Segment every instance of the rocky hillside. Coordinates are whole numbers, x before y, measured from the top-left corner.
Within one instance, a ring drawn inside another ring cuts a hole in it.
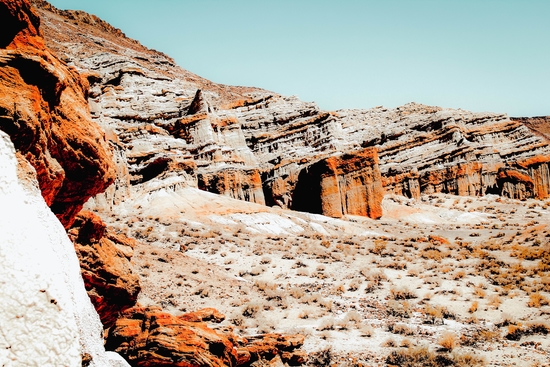
[[[127,365],[114,354],[105,354],[99,336],[101,325],[83,292],[84,285],[105,329],[106,347],[121,354],[133,366],[235,366],[328,365],[337,354],[340,365],[409,364],[416,358],[455,366],[484,364],[478,348],[487,346],[486,356],[500,366],[501,361],[539,363],[549,356],[550,342],[537,336],[548,334],[550,261],[547,222],[550,217],[547,118],[521,119],[493,113],[476,113],[411,103],[394,109],[322,111],[314,104],[256,88],[225,86],[208,81],[177,66],[170,56],[148,49],[92,14],[56,9],[43,0],[16,0],[0,0],[0,19],[7,29],[0,38],[0,91],[1,166],[8,173],[0,186],[1,208],[22,207],[30,210],[12,218],[7,210],[0,212],[8,226],[1,256],[17,265],[4,271],[7,279],[23,262],[31,275],[51,274],[50,289],[28,279],[0,284],[1,300],[11,300],[1,310],[27,341],[28,350],[39,347],[28,329],[40,321],[32,307],[47,308],[45,335],[66,327],[66,336],[52,338],[45,355],[56,365]],[[0,361],[23,361],[30,353],[40,360],[40,352],[21,352],[4,334]],[[29,318],[19,317],[27,292],[31,292]],[[43,269],[37,260],[53,253],[60,255]],[[19,179],[15,179],[14,152],[6,136],[13,142],[19,163]],[[75,278],[75,251],[80,261],[82,280]],[[56,342],[69,346],[66,353],[52,351]],[[53,220],[45,205],[55,213],[69,235]],[[74,342],[93,332],[92,342]],[[21,231],[24,247],[18,248],[17,234]],[[44,203],[32,184],[36,178]],[[76,291],[60,291],[60,283]],[[26,262],[24,251],[34,253]]]
[[[502,114],[478,113],[412,104],[393,109],[380,107],[368,110],[321,111],[315,104],[253,88],[231,87],[212,83],[180,68],[166,55],[146,48],[92,16],[81,12],[58,10],[41,1],[35,1],[40,13],[47,43],[86,76],[90,84],[90,103],[93,119],[108,132],[118,163],[116,190],[110,190],[106,203],[112,203],[127,197],[132,190],[153,190],[161,186],[185,185],[247,201],[336,216],[347,214],[367,215],[375,218],[380,216],[383,191],[418,198],[420,194],[437,193],[477,196],[491,193],[514,198],[546,198],[549,193],[548,163],[550,152],[547,141],[529,130],[521,121],[513,120]],[[345,170],[334,170],[321,162],[328,159],[344,160]],[[365,156],[364,148],[371,148],[368,166],[353,167],[353,161]],[[310,195],[302,196],[304,186]]]

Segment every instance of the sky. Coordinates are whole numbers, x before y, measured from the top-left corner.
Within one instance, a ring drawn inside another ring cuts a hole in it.
[[[183,68],[218,83],[259,87],[285,95],[296,95],[304,101],[314,101],[324,110],[347,108],[395,107],[411,102],[477,111],[505,112],[512,116],[550,116],[550,0],[314,0],[54,0],[48,0],[59,9],[78,9],[97,15],[148,47],[168,54]]]

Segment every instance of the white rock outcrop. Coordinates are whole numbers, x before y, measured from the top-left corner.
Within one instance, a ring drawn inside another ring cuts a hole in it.
[[[45,203],[35,182],[31,184],[20,182],[17,175],[17,161],[13,145],[6,133],[0,132],[0,264],[0,366],[82,366],[82,356],[92,356],[89,366],[129,366],[119,355],[104,351],[100,320],[85,290],[77,258],[73,246],[61,224]]]

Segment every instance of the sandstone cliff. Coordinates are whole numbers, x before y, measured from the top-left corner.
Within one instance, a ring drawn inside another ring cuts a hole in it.
[[[36,1],[39,6],[48,45],[64,55],[67,62],[89,77],[92,118],[108,132],[118,163],[116,190],[111,187],[104,196],[96,198],[91,208],[107,210],[121,200],[145,192],[189,186],[257,203],[293,209],[295,201],[303,201],[299,176],[317,162],[346,154],[353,155],[366,147],[375,147],[378,151],[380,176],[374,175],[386,192],[418,198],[421,193],[447,193],[476,196],[491,193],[517,198],[546,198],[549,184],[547,159],[550,153],[547,141],[532,133],[522,122],[513,120],[502,114],[478,113],[412,104],[393,109],[347,110],[328,112],[320,110],[316,105],[260,89],[224,86],[210,82],[180,68],[166,55],[146,48],[105,25],[97,26],[98,20],[83,13],[61,11]],[[379,211],[324,210],[320,212],[335,216],[352,212],[373,217],[379,216]],[[361,205],[367,207],[379,207],[382,193],[362,197],[373,201]],[[335,201],[345,202],[349,199],[343,191],[335,191],[341,196]]]
[[[3,34],[0,47],[0,129],[9,134],[16,148],[35,168],[44,199],[67,228],[84,203],[91,197],[103,191],[113,182],[114,174],[111,156],[102,131],[91,121],[87,100],[88,85],[74,68],[68,66],[51,54],[44,44],[40,29],[40,19],[26,0],[0,2],[0,22],[9,27]]]
[[[105,352],[102,339],[102,325],[86,293],[74,249],[59,221],[66,227],[70,226],[75,216],[89,198],[104,190],[113,181],[114,171],[110,153],[101,130],[91,121],[87,101],[88,86],[75,69],[68,66],[57,58],[45,47],[40,29],[40,20],[27,0],[4,1],[0,2],[0,21],[4,27],[0,41],[0,123],[2,170],[1,196],[3,281],[0,287],[0,300],[2,304],[2,350],[0,364],[8,366],[31,365],[79,366],[83,363],[92,366],[128,366],[119,355]],[[16,175],[14,144],[19,162],[19,180]]]
[[[113,229],[107,227],[98,216],[90,212],[82,211],[78,215],[73,225],[69,231],[69,238],[73,241],[80,264],[82,275],[87,292],[98,313],[105,328],[111,327],[119,316],[122,311],[135,305],[140,288],[139,279],[132,269],[130,262],[135,244],[135,240],[130,239],[123,235],[115,233]]]

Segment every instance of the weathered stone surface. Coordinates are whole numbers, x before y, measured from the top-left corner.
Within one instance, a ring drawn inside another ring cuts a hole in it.
[[[237,353],[233,343],[228,337],[209,328],[203,322],[191,322],[162,312],[158,309],[135,308],[126,311],[123,318],[117,320],[115,326],[110,330],[106,345],[107,349],[113,349],[122,355],[134,366],[234,366],[237,360]]]
[[[538,116],[534,117],[511,117],[511,120],[520,122],[526,126],[535,133],[540,135],[546,139],[550,141],[550,116]]]
[[[346,214],[366,216],[379,219],[382,215],[383,188],[378,163],[378,156],[375,148],[368,148],[353,154],[348,154],[326,158],[302,170],[299,176],[293,195],[293,209],[326,215],[333,217],[341,217]]]
[[[126,311],[109,332],[106,347],[120,353],[134,366],[245,366],[259,360],[269,361],[278,358],[293,365],[300,365],[306,362],[306,354],[298,349],[304,344],[304,336],[296,335],[263,334],[254,337],[238,338],[229,331],[219,331],[209,328],[204,321],[220,322],[225,318],[214,309],[206,309],[176,317],[160,310],[160,308],[134,308]]]
[[[448,193],[471,196],[489,194],[515,195],[517,190],[528,197],[546,198],[550,189],[546,162],[521,167],[521,162],[550,156],[550,148],[542,133],[526,128],[527,121],[516,121],[503,114],[479,113],[428,106],[413,103],[393,109],[381,107],[365,110],[322,111],[316,105],[260,89],[223,86],[208,81],[179,68],[166,55],[150,50],[104,26],[95,27],[85,14],[75,14],[44,6],[40,11],[44,21],[48,44],[65,55],[72,65],[87,75],[91,86],[92,118],[112,134],[119,166],[117,182],[119,194],[117,198],[113,190],[95,201],[94,209],[99,210],[140,193],[186,186],[196,187],[237,198],[292,209],[299,174],[316,162],[374,146],[377,150],[382,184],[386,192],[417,198],[424,193]],[[501,169],[512,169],[532,177],[533,185],[512,190],[510,181],[498,176]],[[195,162],[192,172],[166,162]],[[347,209],[335,212],[363,213]],[[75,32],[75,24],[86,32]],[[261,179],[260,191],[255,171]],[[362,174],[347,172],[348,177]],[[543,126],[539,120],[531,125]],[[133,178],[124,180],[129,173]]]
[[[102,132],[91,120],[86,99],[88,86],[75,69],[67,66],[59,60],[45,47],[39,27],[41,21],[26,0],[9,1],[0,1],[0,20],[6,28],[0,41],[0,129],[9,134],[16,148],[35,168],[44,198],[66,228],[87,199],[102,191],[113,181],[114,175],[111,156]]]
[[[213,173],[203,173],[198,175],[198,187],[203,190],[232,197],[236,199],[243,200],[265,205],[264,194],[262,188],[262,182],[258,170],[254,169],[247,171],[236,169],[226,169],[217,171]]]
[[[140,288],[138,275],[133,272],[130,261],[133,254],[134,240],[127,238],[123,235],[117,234],[106,226],[98,216],[88,211],[84,211],[78,214],[69,232],[69,236],[73,242],[80,262],[82,276],[88,294],[98,313],[105,328],[111,327],[121,312],[135,305]]]
[[[89,356],[91,367],[128,366],[118,355],[105,352],[103,345],[102,326],[97,314],[85,290],[74,249],[62,226],[46,204],[42,196],[32,167],[22,157],[19,162],[22,169],[16,174],[15,150],[8,136],[0,130],[0,219],[2,226],[0,237],[1,245],[0,258],[3,264],[0,270],[0,365],[11,366],[43,365],[80,367],[82,356]]]

